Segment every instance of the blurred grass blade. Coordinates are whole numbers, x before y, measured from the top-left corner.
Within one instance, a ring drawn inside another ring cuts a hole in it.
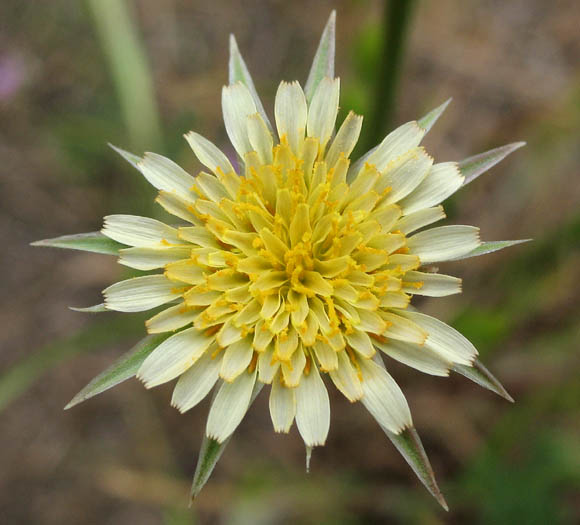
[[[30,244],[34,246],[51,247],[84,251],[112,255],[118,255],[120,249],[127,247],[107,237],[100,232],[85,233],[68,235],[55,238],[36,241]]]
[[[360,145],[367,150],[371,148],[385,137],[387,129],[391,126],[395,107],[399,82],[401,76],[404,54],[411,26],[413,12],[416,4],[416,0],[389,0],[383,3],[383,40],[376,69],[374,91],[366,125],[366,140]]]
[[[107,312],[109,311],[106,307],[104,303],[103,303],[92,306],[86,307],[69,307],[69,309],[76,312],[87,313],[98,313]]]
[[[232,33],[230,36],[230,54],[228,71],[229,69],[229,83],[233,84],[237,82],[241,82],[247,87],[251,94],[258,111],[271,132],[273,129],[258,94],[251,76],[244,60],[240,52],[235,38]]]
[[[417,121],[418,125],[422,128],[427,132],[429,131],[439,118],[453,99],[451,97],[442,104],[428,113]]]
[[[151,352],[172,334],[170,333],[154,335],[148,336],[142,340],[134,347],[125,354],[110,367],[97,376],[78,393],[74,397],[65,407],[65,411],[115,386],[128,379],[134,377],[142,363]]]
[[[321,80],[325,77],[334,78],[335,58],[336,11],[333,10],[323,31],[309,74],[304,90],[308,102],[310,102]]]
[[[531,241],[533,239],[523,239],[521,240],[491,241],[484,242],[479,246],[470,252],[466,254],[456,258],[451,260],[459,260],[483,255],[491,253],[513,246]]]
[[[0,376],[0,411],[25,392],[44,374],[64,360],[81,353],[98,349],[117,342],[127,337],[133,337],[143,329],[143,318],[138,316],[129,319],[125,317],[108,319],[106,323],[98,323],[92,324],[70,337],[47,345],[28,355]]]
[[[203,439],[194,476],[190,496],[192,501],[197,497],[205,485],[211,475],[225,448],[233,436],[231,436],[221,443],[214,439],[206,437],[205,432]],[[256,381],[249,406],[252,404],[262,389],[264,384]]]
[[[468,184],[502,160],[511,153],[524,146],[526,142],[518,142],[499,147],[463,160],[458,163],[460,171],[465,177],[464,185]]]
[[[137,155],[133,154],[113,145],[114,144],[108,143],[109,147],[111,148],[121,156],[128,162],[136,169],[140,171],[138,164],[143,159]]]
[[[462,375],[483,387],[497,394],[507,400],[513,403],[514,400],[501,384],[482,363],[476,360],[471,367],[464,365],[454,364],[452,370]]]
[[[143,44],[139,36],[134,19],[126,0],[86,0],[92,14],[100,41],[108,61],[131,144],[140,149],[152,148],[161,144],[161,130],[158,109],[155,97],[152,77]]]
[[[393,433],[382,427],[384,431],[397,449],[407,462],[420,480],[427,489],[445,510],[449,510],[448,506],[437,484],[433,471],[418,434],[414,427],[406,429],[398,435]]]

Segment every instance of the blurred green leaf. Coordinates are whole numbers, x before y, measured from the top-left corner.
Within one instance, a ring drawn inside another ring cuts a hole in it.
[[[376,73],[372,103],[368,113],[367,129],[368,133],[364,136],[366,151],[381,141],[392,122],[400,76],[403,70],[403,59],[416,0],[390,0],[384,3],[383,22],[383,36],[382,43],[378,57],[378,62],[374,67]]]
[[[131,337],[143,330],[144,319],[136,315],[129,318],[120,316],[101,323],[92,324],[68,338],[47,345],[28,355],[7,370],[0,378],[0,412],[4,409],[13,401],[29,389],[41,376],[60,363],[78,354],[99,349],[107,345],[113,344],[125,338]]]
[[[151,352],[172,334],[170,333],[165,333],[148,336],[142,340],[107,369],[97,376],[78,393],[74,397],[65,407],[65,410],[73,407],[121,383],[122,382],[135,376],[141,365]]]
[[[566,512],[566,507],[571,510],[572,505],[565,505],[566,492],[562,487],[576,488],[580,479],[578,472],[579,463],[574,453],[574,439],[566,440],[560,435],[544,431],[537,434],[518,435],[519,446],[508,455],[501,454],[498,450],[488,446],[467,469],[458,487],[459,491],[464,493],[465,499],[477,505],[481,523],[499,525],[511,525],[515,523],[530,525],[559,524],[572,524],[576,522],[571,514]]]
[[[502,311],[496,308],[487,310],[481,308],[471,307],[459,314],[453,322],[453,326],[468,338],[476,347],[479,351],[481,355],[486,355],[489,349],[495,346],[505,337],[509,334],[513,326],[513,320]]]
[[[120,249],[127,247],[107,237],[100,232],[85,233],[68,235],[55,238],[42,240],[31,243],[32,246],[52,247],[59,248],[85,251],[103,254],[114,255],[118,255]]]
[[[157,104],[154,91],[153,80],[142,41],[139,37],[133,14],[127,4],[126,0],[87,0],[103,49],[108,60],[131,143],[136,147],[142,149],[150,149],[161,144],[162,136]]]

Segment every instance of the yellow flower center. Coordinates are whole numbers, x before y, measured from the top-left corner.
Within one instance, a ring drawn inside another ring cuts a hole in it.
[[[405,254],[406,237],[392,228],[401,214],[400,208],[386,199],[390,190],[373,166],[365,164],[351,183],[347,182],[349,160],[341,153],[329,166],[317,139],[306,137],[297,156],[283,136],[281,142],[274,147],[269,163],[252,151],[245,156],[245,175],[219,172],[218,178],[201,172],[193,189],[199,197],[191,208],[196,226],[179,228],[179,238],[195,244],[189,261],[167,264],[166,275],[172,279],[192,284],[183,295],[186,307],[200,312],[193,324],[199,329],[216,331],[216,341],[223,348],[245,339],[258,354],[270,350],[272,363],[281,362],[284,382],[287,386],[297,385],[311,351],[315,353],[322,370],[336,368],[336,354],[345,351],[346,358],[357,369],[357,356],[370,357],[374,352],[368,335],[378,337],[391,325],[385,307],[405,308],[410,297],[402,291],[404,273],[419,266],[419,258]]]

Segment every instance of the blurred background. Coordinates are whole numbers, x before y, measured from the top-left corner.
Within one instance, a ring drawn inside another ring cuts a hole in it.
[[[2,239],[0,313],[0,522],[26,524],[347,524],[392,523],[571,524],[580,522],[580,353],[580,199],[578,134],[580,121],[580,5],[576,0],[358,1],[284,1],[105,0],[30,2],[3,0],[0,9],[0,235]],[[419,117],[452,95],[454,102],[426,138],[426,146],[438,161],[456,160],[520,139],[529,144],[452,198],[446,205],[450,222],[479,225],[485,240],[535,238],[534,242],[488,256],[445,265],[444,271],[465,278],[463,295],[421,302],[420,307],[457,327],[477,345],[483,360],[517,400],[514,406],[460,377],[433,378],[388,362],[408,398],[416,424],[451,509],[449,515],[440,510],[368,414],[333,392],[331,433],[326,447],[314,451],[310,474],[305,474],[303,446],[295,427],[287,437],[272,433],[265,393],[257,399],[198,500],[188,509],[188,493],[208,409],[207,402],[182,417],[169,406],[171,384],[148,392],[134,379],[65,413],[61,408],[91,379],[143,336],[143,317],[118,314],[77,314],[66,307],[100,303],[100,290],[126,274],[112,257],[29,247],[32,240],[100,229],[102,216],[112,213],[153,213],[154,190],[106,145],[107,141],[139,154],[149,149],[170,157],[195,174],[199,167],[181,135],[193,128],[227,149],[220,107],[220,89],[227,80],[228,34],[233,31],[269,112],[280,79],[304,81],[324,23],[333,7],[338,13],[337,72],[342,81],[342,114],[351,109],[368,116],[363,139],[368,145],[394,126]]]

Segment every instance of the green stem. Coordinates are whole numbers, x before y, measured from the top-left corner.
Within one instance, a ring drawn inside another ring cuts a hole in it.
[[[384,11],[384,29],[383,48],[380,56],[371,111],[369,117],[367,150],[374,146],[381,141],[390,125],[393,116],[396,98],[405,46],[413,10],[416,0],[387,0]]]
[[[140,151],[144,149],[153,149],[161,145],[161,129],[158,109],[155,97],[152,77],[143,44],[140,38],[130,10],[125,0],[87,0],[88,7],[93,17],[97,32],[108,62],[117,92],[122,113],[132,147]]]

